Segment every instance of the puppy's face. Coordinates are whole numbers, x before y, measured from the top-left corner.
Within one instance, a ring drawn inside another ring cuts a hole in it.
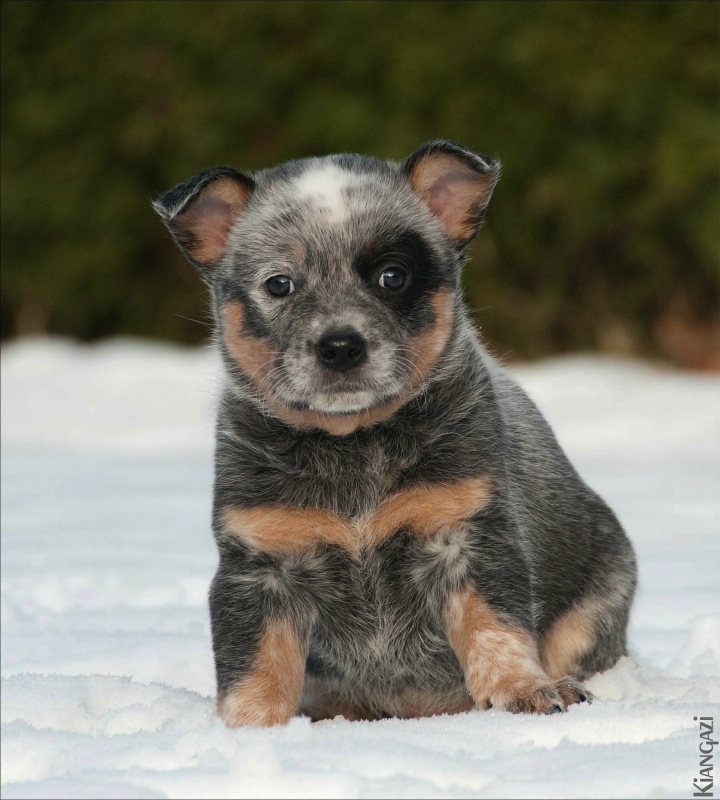
[[[416,393],[438,363],[452,331],[463,249],[477,231],[498,174],[498,164],[444,141],[423,146],[402,165],[356,156],[337,156],[293,162],[250,176],[227,169],[210,170],[167,193],[155,206],[189,258],[202,269],[213,290],[222,342],[232,368],[278,413],[295,424],[312,423],[314,415],[330,419],[392,411]]]
[[[347,169],[334,161],[306,161],[299,172],[281,173],[256,191],[247,210],[230,233],[220,272],[222,277],[218,299],[226,346],[239,364],[254,371],[250,379],[280,402],[296,410],[308,409],[330,414],[354,413],[393,402],[407,390],[420,366],[433,360],[451,330],[453,293],[457,283],[457,258],[438,230],[434,220],[401,177],[388,171]],[[243,365],[242,350],[252,350],[264,357]]]

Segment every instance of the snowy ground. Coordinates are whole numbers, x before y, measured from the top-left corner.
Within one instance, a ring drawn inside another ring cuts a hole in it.
[[[2,359],[2,797],[87,798],[220,797],[690,797],[698,770],[698,724],[692,718],[720,712],[720,625],[718,581],[720,562],[720,385],[717,378],[674,373],[631,362],[574,357],[518,369],[517,374],[549,418],[582,474],[615,508],[637,549],[642,577],[630,633],[632,656],[589,684],[598,702],[573,708],[565,715],[541,718],[490,711],[416,721],[354,723],[338,720],[312,725],[304,718],[273,730],[226,730],[213,713],[213,672],[205,597],[216,559],[209,528],[213,401],[219,385],[211,353],[122,340],[85,348],[60,340],[35,340],[5,347]]]

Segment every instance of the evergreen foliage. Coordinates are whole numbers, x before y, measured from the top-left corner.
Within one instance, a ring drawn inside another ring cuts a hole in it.
[[[345,150],[401,160],[427,138],[451,138],[501,160],[505,168],[466,274],[466,290],[493,349],[501,355],[532,357],[583,347],[660,356],[691,366],[713,365],[718,297],[718,5],[701,2],[319,2],[298,2],[2,2],[2,335],[47,330],[88,339],[120,332],[198,342],[208,333],[201,324],[205,300],[199,279],[177,253],[149,204],[161,191],[212,164],[258,169],[292,158]]]

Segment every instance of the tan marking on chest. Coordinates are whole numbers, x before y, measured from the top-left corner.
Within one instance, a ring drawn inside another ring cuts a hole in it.
[[[419,485],[399,492],[384,501],[376,511],[353,520],[324,509],[310,508],[293,508],[265,505],[248,508],[229,506],[222,511],[222,518],[226,531],[258,549],[276,555],[308,549],[321,545],[338,545],[356,557],[364,550],[377,547],[400,530],[408,530],[420,537],[430,537],[444,529],[456,526],[487,506],[492,497],[490,475],[484,475],[447,484]]]
[[[236,727],[245,725],[268,726],[287,723],[297,713],[304,679],[306,649],[290,622],[283,620],[270,620],[267,625],[252,668],[231,690],[218,698],[218,712],[229,727]]]
[[[228,531],[259,550],[275,555],[280,555],[292,551],[309,549],[321,544],[334,544],[352,552],[357,549],[357,538],[355,530],[349,521],[327,510],[312,508],[288,508],[262,505],[249,508],[227,507],[223,512],[223,521]]]
[[[419,536],[432,536],[444,528],[456,526],[487,506],[492,498],[490,475],[485,475],[465,479],[448,484],[423,484],[402,490],[389,498],[368,518],[361,520],[360,525],[366,542],[371,546],[377,546],[388,539],[398,530],[407,529]]]
[[[426,329],[407,343],[407,350],[413,369],[405,391],[396,399],[388,404],[349,414],[329,414],[307,409],[292,409],[272,394],[267,383],[266,376],[277,361],[278,353],[265,341],[249,335],[244,331],[245,308],[241,302],[226,303],[222,311],[224,339],[228,351],[236,363],[263,395],[271,411],[284,421],[298,428],[318,428],[336,436],[346,436],[360,428],[369,427],[388,418],[408,402],[418,389],[422,382],[436,365],[449,339],[453,325],[453,292],[443,289],[435,293],[431,300],[434,316],[434,322]]]

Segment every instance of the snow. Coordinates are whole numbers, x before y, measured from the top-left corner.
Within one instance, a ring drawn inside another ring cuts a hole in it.
[[[699,716],[717,716],[720,709],[720,539],[720,383],[717,377],[676,372],[633,361],[573,356],[515,369],[515,373],[543,409],[581,473],[613,506],[637,547],[641,584],[630,628],[631,656],[588,684],[597,702],[544,718],[489,711],[411,721],[350,722],[340,719],[312,725],[300,717],[284,728],[227,730],[213,713],[214,680],[205,594],[217,560],[209,528],[211,494],[213,409],[220,383],[214,353],[128,339],[86,346],[59,339],[32,339],[6,345],[2,351],[2,798],[369,797],[690,797],[698,770]]]

